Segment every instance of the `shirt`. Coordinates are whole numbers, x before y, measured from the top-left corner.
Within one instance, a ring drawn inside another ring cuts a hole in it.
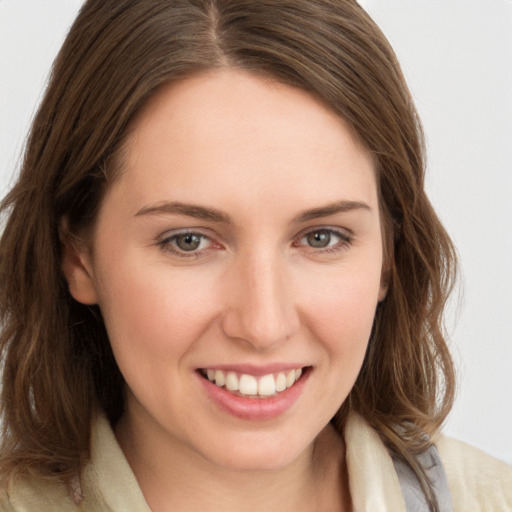
[[[81,488],[84,499],[78,507],[75,503],[70,488],[63,484],[51,483],[41,479],[32,478],[19,481],[8,491],[0,491],[0,512],[151,512],[134,475],[117,441],[108,421],[104,416],[100,416],[93,425],[91,443],[91,459],[81,475]],[[506,464],[465,443],[441,435],[436,443],[448,479],[454,512],[512,512],[512,468]],[[358,414],[350,414],[346,424],[344,434],[350,490],[354,512],[406,512],[399,479],[392,459],[378,434]]]

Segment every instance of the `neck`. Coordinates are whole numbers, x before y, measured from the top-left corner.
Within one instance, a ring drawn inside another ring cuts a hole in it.
[[[137,479],[148,504],[153,512],[214,510],[258,512],[277,510],[281,512],[324,510],[339,512],[350,509],[343,440],[329,424],[316,439],[296,460],[284,467],[266,471],[238,471],[217,466],[182,444],[158,441],[158,435],[140,436],[140,430],[131,422],[123,418],[116,428],[116,436]]]

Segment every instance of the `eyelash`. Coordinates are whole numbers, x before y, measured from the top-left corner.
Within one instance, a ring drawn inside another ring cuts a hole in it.
[[[352,236],[342,231],[331,228],[317,228],[300,233],[294,240],[293,247],[307,247],[308,252],[312,252],[315,254],[322,254],[335,253],[341,250],[347,249],[352,243]],[[192,258],[196,259],[201,256],[213,246],[221,247],[220,244],[216,244],[206,235],[202,233],[193,231],[183,231],[166,237],[158,241],[157,244],[163,251],[182,258]],[[204,240],[210,240],[210,246],[200,250],[186,251],[177,248],[174,244],[179,237],[187,237],[185,236],[197,237],[201,240],[200,243]],[[336,237],[340,240],[333,246],[316,248],[306,244],[301,244],[299,242],[311,234],[327,234],[330,237]]]
[[[321,248],[315,248],[309,245],[303,244],[303,247],[305,247],[317,254],[335,253],[341,250],[347,249],[353,242],[352,236],[340,230],[331,228],[315,228],[302,233],[294,240],[299,242],[309,235],[316,234],[325,234],[331,237],[335,237],[340,240],[334,245]],[[296,245],[295,241],[293,245]]]
[[[197,250],[186,252],[188,251],[181,250],[172,244],[180,237],[193,236],[197,237],[201,240],[200,244],[204,240],[210,240],[210,237],[199,232],[191,231],[182,231],[166,237],[158,241],[157,245],[165,252],[171,253],[173,255],[184,258],[197,258],[203,254],[210,247],[197,251]],[[210,244],[214,245],[213,240]]]

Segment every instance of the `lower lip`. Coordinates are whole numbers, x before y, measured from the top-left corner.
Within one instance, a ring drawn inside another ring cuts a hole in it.
[[[270,420],[278,417],[290,409],[298,399],[302,393],[310,373],[310,368],[304,372],[299,380],[291,387],[273,396],[266,398],[248,398],[232,394],[224,388],[219,387],[198,374],[198,377],[202,383],[207,394],[214,403],[224,411],[235,417],[247,420],[258,421]]]

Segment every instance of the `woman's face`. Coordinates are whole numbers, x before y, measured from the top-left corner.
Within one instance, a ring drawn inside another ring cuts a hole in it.
[[[253,470],[283,467],[304,455],[346,398],[360,370],[371,331],[376,305],[386,292],[381,282],[382,242],[375,175],[370,155],[354,138],[345,123],[309,95],[293,88],[235,70],[224,70],[198,76],[160,90],[139,116],[127,141],[122,175],[108,190],[100,211],[90,249],[73,256],[66,252],[64,268],[76,300],[100,305],[116,360],[128,386],[124,421],[156,450],[171,446],[227,468]]]

